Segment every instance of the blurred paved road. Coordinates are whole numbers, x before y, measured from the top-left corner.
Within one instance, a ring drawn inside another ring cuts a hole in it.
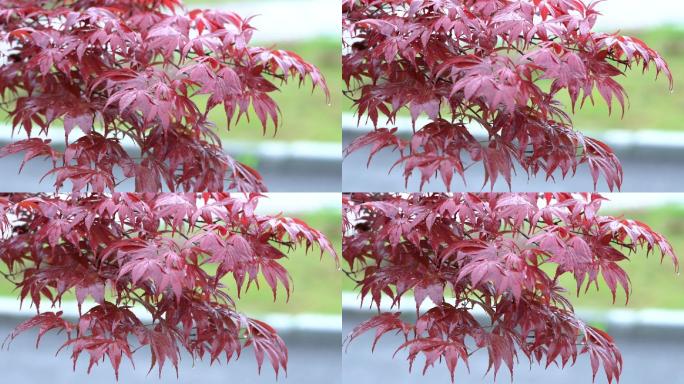
[[[399,157],[397,152],[382,150],[373,159],[369,168],[366,168],[369,150],[364,148],[345,158],[343,162],[343,191],[354,192],[419,191],[420,179],[416,172],[409,181],[408,187],[404,186],[403,169],[398,165],[388,176],[388,171]],[[682,155],[670,156],[643,156],[618,153],[624,170],[624,181],[621,192],[678,192],[684,190],[684,180],[682,168]],[[581,166],[575,176],[570,176],[564,180],[558,176],[555,182],[547,182],[543,176],[529,179],[523,171],[513,178],[511,190],[518,192],[533,191],[569,191],[573,192],[594,190],[593,183],[589,170],[586,166]],[[452,191],[490,191],[489,183],[483,189],[484,172],[480,163],[466,171],[467,187],[464,187],[462,179],[455,174],[452,184]],[[423,192],[433,192],[445,191],[442,181],[433,178],[433,182],[425,185]],[[501,178],[495,185],[494,191],[508,192],[510,188]],[[609,190],[601,179],[598,185],[598,191],[606,192]],[[344,146],[348,145],[349,140],[346,136]]]
[[[184,384],[188,383],[215,384],[272,384],[276,383],[289,384],[340,384],[340,334],[319,334],[306,337],[299,335],[283,336],[289,348],[289,362],[287,378],[281,373],[277,382],[270,366],[265,363],[261,375],[257,375],[256,363],[251,349],[245,351],[242,358],[229,364],[209,366],[206,362],[198,362],[194,368],[189,358],[182,360],[178,379],[170,366],[165,366],[161,381],[158,377],[157,368],[147,376],[150,356],[146,353],[141,353],[136,361],[136,367],[134,371],[127,362],[122,363],[119,384]],[[87,364],[87,356],[83,355],[75,373],[72,369],[69,350],[64,350],[57,357],[53,356],[64,338],[50,333],[42,341],[39,349],[35,350],[35,338],[33,334],[26,334],[16,339],[9,349],[0,351],[0,371],[2,375],[0,382],[22,384],[36,383],[69,384],[96,383],[100,384],[115,383],[114,374],[108,362],[94,368],[90,376],[86,374]],[[4,338],[16,324],[6,319],[0,319],[0,340]]]
[[[370,350],[373,334],[369,333],[353,342],[342,358],[343,384],[365,384],[388,383],[399,384],[450,383],[450,378],[446,366],[438,364],[427,372],[426,376],[422,376],[423,360],[416,360],[413,373],[409,374],[404,352],[400,353],[393,360],[392,355],[403,339],[389,335],[382,338],[372,355]],[[649,337],[634,335],[616,336],[616,341],[623,355],[624,363],[623,374],[620,380],[621,384],[663,383],[672,384],[684,383],[684,377],[681,373],[681,365],[684,360],[684,338],[665,335],[658,337]],[[514,370],[514,383],[531,384],[592,384],[592,376],[588,356],[580,356],[575,366],[562,370],[554,366],[547,370],[535,365],[530,368],[529,363],[524,359]],[[483,377],[487,369],[488,362],[486,353],[473,355],[470,361],[470,374],[463,365],[457,369],[455,383],[460,384],[491,383],[495,382],[491,373]],[[505,367],[499,373],[496,383],[510,383],[510,375]],[[343,335],[347,335],[357,322],[346,319],[343,324]],[[595,384],[603,384],[607,382],[600,370]]]
[[[261,161],[257,168],[261,174],[270,192],[339,192],[341,183],[341,171],[339,163],[335,161],[318,162],[314,160],[303,159],[295,161],[291,160],[275,161]],[[21,173],[17,174],[23,156],[19,155],[0,159],[0,192],[40,192],[53,191],[54,178],[48,177],[40,183],[42,176],[51,169],[50,163],[39,159],[29,162]],[[128,180],[117,187],[117,192],[134,191],[134,184],[132,180]],[[65,187],[61,190],[68,193],[71,187]]]

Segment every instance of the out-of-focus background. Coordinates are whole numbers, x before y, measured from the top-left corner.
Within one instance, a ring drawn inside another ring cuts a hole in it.
[[[313,92],[309,81],[300,88],[296,80],[277,91],[274,98],[280,107],[282,124],[276,132],[271,123],[264,135],[258,119],[253,118],[250,123],[243,119],[228,131],[225,117],[219,107],[210,114],[229,154],[260,171],[270,192],[331,192],[341,190],[341,132],[340,128],[341,90],[340,34],[341,26],[338,2],[333,0],[185,0],[187,8],[217,8],[236,12],[243,17],[255,16],[250,22],[257,30],[253,35],[253,45],[269,47],[273,46],[295,52],[318,67],[326,78],[331,94],[331,101],[327,104],[324,92],[318,89]],[[50,169],[48,162],[37,160],[29,163],[21,174],[16,176],[23,155],[0,159],[3,178],[2,191],[51,191],[53,179],[49,177],[39,183],[40,178]],[[0,122],[0,145],[4,145],[12,140],[8,119],[3,118]],[[120,190],[133,190],[133,182],[121,184]],[[63,142],[63,134],[55,133],[53,143]]]
[[[629,305],[625,305],[625,296],[618,293],[615,305],[605,283],[599,284],[599,291],[593,289],[577,298],[575,284],[570,278],[565,281],[568,294],[579,316],[592,325],[605,330],[612,335],[624,358],[624,368],[620,383],[631,384],[651,382],[684,383],[684,377],[678,374],[684,354],[684,281],[667,258],[661,265],[658,255],[646,258],[643,251],[622,265],[630,276],[632,288]],[[352,343],[343,355],[344,382],[359,384],[382,382],[402,383],[450,382],[448,371],[443,364],[438,364],[423,377],[421,373],[424,360],[417,359],[413,373],[409,374],[405,350],[392,357],[395,350],[403,342],[403,338],[389,335],[383,337],[371,356],[372,331]],[[642,221],[667,237],[680,257],[684,255],[684,194],[621,193],[604,195],[612,201],[604,203],[601,214],[619,216]],[[582,354],[574,366],[563,369],[552,365],[549,369],[531,364],[522,356],[514,371],[514,383],[591,383],[592,375],[588,356]],[[361,309],[353,282],[345,278],[343,282],[343,334],[344,338],[359,323],[376,312]],[[463,366],[457,370],[456,383],[495,383],[492,373],[485,376],[488,364],[487,353],[476,353],[470,361],[470,372]],[[495,382],[510,383],[508,370],[503,366]],[[602,384],[608,382],[600,370],[595,383]],[[403,310],[410,319],[415,309],[408,304]]]
[[[341,274],[330,255],[321,256],[317,249],[307,254],[303,247],[288,253],[289,258],[282,263],[291,275],[293,288],[289,302],[281,288],[275,303],[270,289],[250,290],[237,299],[237,309],[246,315],[264,320],[276,328],[287,344],[289,352],[288,376],[281,374],[276,382],[298,384],[339,383],[341,360]],[[39,349],[35,348],[36,332],[28,332],[15,340],[8,348],[0,349],[0,366],[4,382],[21,383],[51,382],[56,384],[103,383],[115,383],[114,375],[108,361],[93,369],[93,373],[87,376],[87,356],[83,355],[74,373],[72,367],[69,348],[55,354],[65,339],[64,335],[49,334],[42,340]],[[260,383],[275,383],[275,376],[267,361],[259,375],[252,348],[246,348],[241,358],[226,365],[224,361],[211,367],[206,361],[198,361],[195,366],[185,353],[179,367],[178,378],[170,364],[164,368],[162,378],[158,379],[157,368],[148,375],[150,357],[145,348],[135,355],[135,370],[126,362],[122,363],[119,383]],[[260,200],[259,209],[261,213],[280,213],[301,219],[328,236],[339,255],[341,251],[341,201],[339,195],[334,193],[283,194],[277,193]],[[12,329],[35,312],[27,307],[19,311],[18,294],[7,280],[1,279],[0,284],[0,341],[10,334]],[[64,303],[65,313],[74,312],[74,303]],[[262,288],[268,286],[262,281]]]
[[[656,0],[645,2],[634,0],[607,0],[597,7],[604,15],[598,18],[597,29],[608,32],[620,30],[622,34],[638,37],[662,54],[669,63],[675,79],[675,90],[670,93],[666,77],[655,78],[655,69],[643,74],[637,68],[618,79],[628,92],[630,107],[622,118],[618,107],[610,116],[604,103],[597,101],[595,106],[588,104],[573,116],[575,127],[590,136],[603,140],[613,148],[622,162],[625,172],[622,191],[643,192],[684,191],[684,178],[675,175],[682,175],[681,165],[684,159],[684,3],[667,0]],[[388,171],[399,155],[386,150],[376,156],[367,170],[366,166],[368,151],[361,150],[343,160],[343,191],[418,191],[419,177],[413,177],[405,188],[401,170],[398,166],[388,176]],[[512,191],[568,191],[593,190],[593,183],[588,168],[580,167],[577,175],[563,180],[558,176],[555,183],[546,181],[543,176],[528,180],[524,171],[513,177]],[[369,127],[356,128],[356,120],[351,114],[351,103],[344,101],[343,142],[345,146],[361,133],[368,131]],[[465,188],[460,178],[456,177],[451,190],[481,190],[483,183],[483,168],[478,164],[465,173],[469,184]],[[425,191],[443,191],[444,187],[440,179],[426,186]],[[508,185],[500,179],[494,190],[509,191]],[[401,129],[410,130],[407,121],[399,124]],[[599,190],[607,190],[605,185],[601,180],[598,186]]]

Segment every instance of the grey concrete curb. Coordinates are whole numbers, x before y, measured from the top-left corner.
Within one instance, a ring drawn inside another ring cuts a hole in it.
[[[273,313],[255,316],[273,326],[282,336],[286,335],[290,338],[309,338],[314,340],[323,338],[329,342],[333,340],[341,340],[342,318],[338,315],[319,314],[313,313],[291,314],[283,314]],[[25,306],[20,309],[18,300],[10,297],[0,297],[0,321],[12,321],[18,324],[36,315],[35,309]],[[70,301],[65,301],[60,308],[41,307],[41,311],[63,311],[63,317],[69,320],[74,320],[79,317],[77,303]],[[135,307],[131,310],[143,321],[150,321],[152,317],[142,308]],[[96,304],[87,302],[82,305],[82,312],[84,313]],[[5,335],[0,335],[1,340]]]
[[[332,142],[295,141],[291,142],[281,142],[266,140],[256,142],[225,140],[221,142],[225,150],[234,157],[245,155],[253,156],[260,160],[273,162],[288,161],[316,162],[328,165],[334,165],[339,168],[342,156],[340,144]],[[0,124],[0,147],[27,138],[24,134],[19,133],[13,136],[11,135],[12,128],[5,124]],[[63,131],[52,130],[45,136],[33,136],[38,138],[50,139],[54,148],[63,151],[65,147]],[[138,148],[131,139],[127,137],[121,140],[122,147],[131,154],[139,153]],[[84,135],[77,130],[71,133],[70,138],[72,142]]]
[[[614,150],[617,156],[622,158],[626,157],[659,159],[666,160],[672,159],[684,160],[684,132],[670,132],[653,129],[646,129],[638,131],[614,130],[599,132],[580,129],[584,134],[604,142]],[[343,136],[345,144],[357,137],[372,130],[372,125],[362,118],[360,125],[357,125],[358,118],[350,114],[343,114],[342,121]],[[409,137],[412,131],[410,118],[399,118],[394,126],[398,127],[398,134],[403,137]],[[477,125],[473,125],[469,127],[477,140],[487,140],[486,131]],[[418,119],[415,126],[419,127],[428,122],[426,119]]]
[[[684,339],[684,310],[646,309],[633,310],[627,309],[613,309],[605,311],[581,309],[577,309],[576,313],[579,318],[586,322],[607,330],[613,336],[625,335],[639,337],[673,339],[671,338]],[[368,306],[369,300],[361,308],[357,293],[343,292],[342,299],[343,317],[345,321],[350,320],[357,324],[362,321],[377,313],[377,309],[373,309]],[[415,309],[411,304],[413,299],[405,296],[404,301],[405,305],[400,308],[391,308],[391,302],[384,297],[380,307],[382,311],[395,312],[401,312],[403,317],[408,319],[415,318]],[[471,312],[477,320],[484,322],[487,318],[484,311],[475,309]],[[435,306],[426,300],[421,307],[421,311],[425,311]]]
[[[274,174],[295,174],[304,172],[313,179],[320,179],[321,177],[337,175],[341,177],[341,171],[342,152],[340,143],[330,142],[296,141],[292,142],[279,142],[266,140],[255,142],[226,140],[221,143],[226,152],[236,159],[249,159],[257,162],[257,167],[262,173],[267,172]],[[11,135],[11,128],[6,125],[0,125],[0,147],[4,146],[25,138],[24,134]],[[62,131],[50,131],[47,137],[40,137],[52,140],[52,146],[58,150],[64,150],[65,144],[65,139]],[[139,148],[128,138],[123,138],[121,142],[122,147],[132,156],[139,156]],[[83,135],[80,131],[73,131],[69,138],[72,142]],[[321,186],[322,190],[318,192],[329,192],[338,190],[332,186]]]

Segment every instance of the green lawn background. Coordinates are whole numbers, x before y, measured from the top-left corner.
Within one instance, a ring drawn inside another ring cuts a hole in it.
[[[322,91],[318,90],[312,93],[308,83],[301,88],[295,83],[284,86],[273,95],[280,106],[282,124],[275,135],[274,126],[269,126],[265,136],[259,123],[253,119],[250,123],[244,119],[228,131],[225,117],[218,108],[209,115],[217,127],[218,132],[225,140],[258,141],[262,140],[289,141],[300,140],[334,142],[341,141],[340,112],[352,112],[351,103],[340,94],[342,88],[340,55],[341,45],[338,39],[324,37],[304,41],[261,43],[266,46],[272,46],[293,51],[320,68],[328,83],[332,97],[328,105]],[[684,103],[684,29],[673,27],[662,27],[640,31],[628,31],[624,33],[641,38],[662,54],[670,64],[675,80],[675,90],[670,93],[665,77],[655,80],[655,70],[642,74],[638,68],[617,79],[625,88],[628,94],[631,107],[626,110],[625,115],[621,118],[619,108],[615,108],[612,115],[608,115],[608,109],[599,97],[595,106],[588,104],[573,116],[575,127],[584,131],[601,131],[611,129],[641,130],[646,129],[655,129],[681,132],[684,128],[680,118]],[[212,5],[205,1],[193,3]],[[563,94],[562,99],[567,103],[567,97]],[[1,119],[8,122],[6,117]]]
[[[612,304],[612,297],[604,282],[599,285],[599,291],[592,287],[586,295],[582,294],[577,298],[574,280],[568,277],[562,280],[563,284],[568,290],[567,295],[575,306],[579,308],[609,309],[616,308],[651,308],[684,309],[684,278],[674,271],[674,267],[669,259],[665,259],[661,265],[659,255],[646,258],[645,252],[640,252],[621,264],[631,278],[632,290],[629,305],[625,307],[624,293],[618,292],[615,305]],[[665,235],[670,241],[684,264],[684,206],[666,206],[655,208],[627,210],[619,213],[603,211],[603,214],[623,215],[627,218],[639,220],[648,224],[653,229]],[[355,284],[345,277],[342,286],[344,291],[353,293]],[[342,266],[347,269],[347,264]]]
[[[620,80],[630,95],[631,109],[627,110],[623,120],[615,112],[610,117],[604,104],[582,109],[573,117],[577,128],[589,130],[621,129],[636,130],[646,129],[683,130],[681,112],[684,108],[684,30],[674,27],[664,27],[642,31],[628,31],[624,33],[641,38],[662,54],[670,64],[675,78],[675,91],[670,94],[664,77],[655,82],[653,72],[642,74],[636,69]],[[272,126],[267,133],[267,138],[286,141],[297,140],[340,141],[339,116],[341,110],[349,111],[349,103],[342,101],[341,92],[340,44],[338,40],[322,38],[307,41],[280,43],[276,46],[294,51],[321,68],[326,77],[332,93],[331,107],[326,104],[322,92],[317,91],[312,94],[308,85],[303,90],[293,85],[284,87],[275,98],[281,104],[283,124],[274,139]],[[254,312],[308,312],[339,313],[340,275],[328,258],[318,261],[318,255],[306,255],[300,250],[293,253],[286,264],[294,279],[294,291],[289,304],[284,303],[284,294],[274,305],[267,289],[250,291],[238,303],[239,309]],[[660,265],[659,260],[636,255],[625,267],[632,279],[633,291],[629,308],[658,307],[684,309],[684,279],[676,274],[670,264]],[[671,207],[625,212],[626,216],[644,221],[670,238],[677,252],[684,256],[684,207]],[[340,249],[339,213],[334,212],[318,212],[302,216],[325,231]],[[219,129],[224,138],[240,140],[262,140],[261,126],[243,121],[229,132]],[[609,308],[612,300],[604,285],[598,293],[593,292],[574,301],[579,307]],[[186,1],[188,5],[204,4],[208,5],[229,3],[237,0],[204,0],[200,1]],[[0,279],[0,295],[11,295],[11,288],[8,282]],[[224,125],[219,112],[212,115],[219,127]],[[354,285],[345,278],[342,287],[350,291]],[[620,307],[625,300],[619,295],[616,307]]]
[[[325,253],[321,259],[318,249],[306,254],[303,247],[291,252],[285,252],[290,257],[281,263],[288,271],[292,278],[291,284],[293,288],[289,302],[286,302],[286,294],[280,286],[276,302],[273,301],[272,291],[264,281],[260,280],[260,290],[253,286],[238,299],[235,293],[235,285],[230,280],[226,281],[228,285],[228,291],[236,301],[238,310],[250,314],[277,313],[308,313],[341,314],[341,274],[331,256]],[[341,219],[340,212],[335,210],[322,210],[315,212],[300,214],[288,214],[288,216],[301,218],[310,225],[326,234],[333,244],[336,251],[341,255]],[[0,278],[0,296],[11,297],[19,297],[13,285],[4,278]],[[6,271],[3,265],[0,270]]]
[[[637,31],[622,31],[626,35],[635,36],[643,40],[662,55],[670,65],[675,84],[674,91],[670,93],[668,81],[665,76],[660,76],[656,81],[656,71],[652,69],[643,74],[640,68],[636,68],[615,79],[623,85],[629,97],[630,108],[626,109],[622,119],[620,107],[614,104],[611,116],[599,93],[595,92],[596,105],[592,106],[588,98],[584,108],[577,110],[573,118],[574,125],[577,129],[588,132],[603,131],[613,129],[621,129],[633,131],[652,129],[671,131],[684,131],[684,124],[681,118],[684,107],[684,29],[676,27],[660,27],[652,29]],[[559,97],[570,114],[569,99],[566,92],[562,92]],[[353,112],[350,101],[344,98],[343,110],[349,113]],[[402,116],[409,116],[407,112],[402,111]]]
[[[290,253],[290,258],[284,262],[293,279],[294,289],[289,303],[285,303],[285,295],[280,291],[278,299],[274,304],[270,290],[266,287],[259,290],[250,289],[238,302],[238,308],[249,313],[264,313],[271,312],[294,313],[311,312],[335,314],[340,312],[340,289],[349,292],[354,291],[354,284],[340,273],[328,255],[320,259],[318,252],[305,254],[303,248]],[[633,256],[631,260],[622,264],[631,278],[633,291],[628,308],[656,308],[684,309],[684,278],[675,273],[672,265],[667,259],[662,265],[658,257],[647,258],[642,253]],[[632,210],[621,212],[626,217],[640,220],[649,224],[653,229],[662,233],[669,238],[679,255],[684,258],[684,206],[667,206],[666,207]],[[602,283],[598,292],[592,288],[587,295],[575,297],[574,283],[569,279],[565,279],[564,283],[570,290],[568,295],[576,306],[594,308],[624,308],[624,295],[620,293],[614,306],[609,292]],[[339,212],[331,210],[324,210],[318,212],[296,215],[322,231],[332,240],[338,253],[341,252],[341,228]],[[0,296],[16,296],[10,283],[0,278]]]
[[[612,115],[608,115],[608,108],[597,93],[595,106],[588,105],[576,113],[573,118],[576,128],[588,131],[601,131],[611,129],[623,129],[635,131],[647,129],[655,129],[673,131],[684,131],[684,125],[679,117],[684,109],[684,28],[676,26],[665,26],[656,28],[641,30],[622,31],[622,34],[639,37],[656,50],[668,61],[674,76],[675,88],[673,92],[669,91],[667,81],[664,76],[655,81],[655,69],[642,74],[640,69],[635,69],[618,78],[628,93],[631,107],[626,110],[623,119],[616,105]],[[299,43],[283,43],[286,48],[297,52],[320,67],[326,75],[333,91],[332,110],[333,117],[323,112],[323,120],[319,120],[322,116],[307,114],[312,113],[317,114],[322,111],[315,111],[314,105],[306,92],[301,93],[289,88],[284,90],[282,100],[288,100],[282,106],[284,114],[284,128],[278,134],[277,140],[294,140],[302,137],[308,140],[338,140],[340,136],[337,130],[322,129],[325,124],[339,124],[339,111],[351,112],[351,103],[341,97],[339,90],[342,86],[339,56],[340,48],[339,41],[321,40],[313,40]],[[257,126],[244,125],[232,132],[230,137],[249,139],[258,139],[260,130]],[[189,6],[210,5],[244,2],[244,0],[192,0],[185,3]],[[306,121],[325,122],[315,127]],[[569,99],[565,94],[561,99],[568,105]],[[250,0],[267,3],[273,0]],[[298,113],[286,113],[290,108]],[[294,132],[288,127],[296,127]],[[313,119],[306,119],[309,115]]]

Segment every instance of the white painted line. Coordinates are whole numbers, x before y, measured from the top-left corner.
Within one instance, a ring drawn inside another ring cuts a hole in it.
[[[335,332],[340,333],[342,328],[342,315],[306,314],[291,315],[287,314],[270,314],[259,318],[266,322],[278,330],[288,332],[300,331],[305,332],[318,332],[331,333]]]
[[[363,116],[359,122],[358,116],[351,113],[342,113],[342,127],[343,131],[351,132],[357,134],[362,134],[371,131],[373,128],[372,122],[364,116]],[[379,118],[378,123],[378,128],[392,128],[396,127],[399,134],[409,134],[413,132],[412,123],[411,118],[401,116],[396,118],[395,124],[388,124],[386,119]],[[475,137],[481,136],[486,137],[487,132],[481,125],[472,123],[474,124],[465,124]],[[417,119],[415,125],[417,130],[431,121],[427,118],[422,116]]]
[[[296,141],[290,142],[262,141],[255,143],[243,142],[235,144],[235,141],[228,142],[224,140],[223,147],[230,153],[252,153],[258,157],[276,159],[298,159],[320,161],[341,161],[342,157],[342,153],[341,144],[336,142]]]
[[[20,303],[17,298],[9,297],[0,297],[0,317],[6,317],[24,319],[33,316],[37,314],[35,307],[30,306],[28,301],[25,301],[23,306],[20,309]],[[41,312],[57,312],[61,310],[63,312],[63,316],[70,319],[74,319],[79,317],[78,307],[76,301],[67,301],[63,302],[61,307],[51,308],[48,300],[46,300],[41,307]],[[135,307],[130,310],[144,322],[151,321],[151,317],[147,311],[139,307]],[[84,313],[96,305],[92,302],[84,302],[82,306],[82,312]]]
[[[378,311],[374,303],[371,308],[372,301],[368,298],[364,300],[363,307],[361,307],[360,297],[357,293],[349,292],[342,292],[342,305],[343,313],[346,311],[375,313]],[[392,301],[387,296],[382,295],[380,305],[380,310],[384,312],[400,312],[410,314],[416,314],[415,302],[412,296],[403,295],[402,300],[402,304],[400,307],[392,306]],[[425,312],[436,306],[427,298],[420,306],[420,311]],[[485,315],[485,312],[480,308],[475,308],[470,312],[476,317]],[[452,299],[444,300],[453,304],[456,302]]]

